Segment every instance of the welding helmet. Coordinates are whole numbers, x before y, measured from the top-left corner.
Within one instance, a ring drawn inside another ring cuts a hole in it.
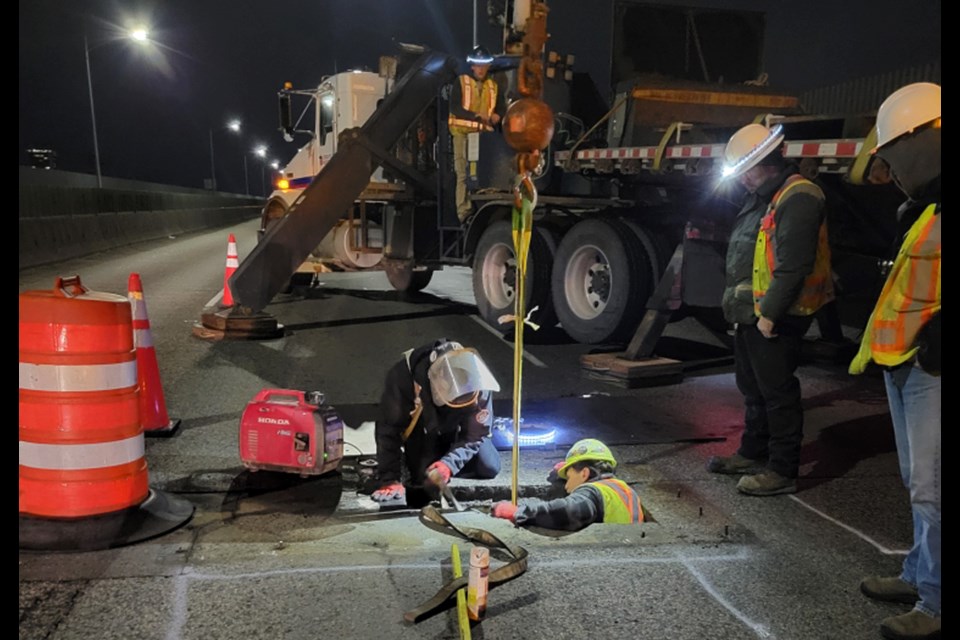
[[[479,355],[474,349],[464,348],[458,343],[447,343],[431,352],[431,363],[428,369],[428,376],[434,403],[438,406],[462,407],[472,403],[481,391],[499,391],[500,387],[492,373]],[[443,348],[448,345],[455,345],[449,348]]]
[[[595,439],[582,439],[574,444],[567,453],[564,463],[557,471],[559,478],[566,480],[567,476],[567,472],[569,468],[579,462],[588,461],[607,462],[612,468],[616,467],[617,463],[609,447],[600,441]]]
[[[494,61],[494,57],[482,46],[476,46],[468,55],[466,59],[467,62],[472,65],[489,65]]]
[[[904,86],[893,93],[883,102],[878,111],[876,124],[877,130],[877,142],[874,151],[923,125],[941,118],[941,86],[926,82],[919,82]]]
[[[738,177],[755,166],[772,152],[780,146],[785,138],[780,124],[771,129],[761,124],[753,123],[741,128],[729,139],[724,151],[724,158],[723,179]]]

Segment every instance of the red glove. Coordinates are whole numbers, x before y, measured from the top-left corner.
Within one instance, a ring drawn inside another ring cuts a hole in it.
[[[505,519],[514,522],[515,515],[519,507],[508,501],[501,501],[493,504],[490,512],[493,517]]]
[[[404,498],[405,496],[405,488],[400,482],[393,482],[373,492],[371,496],[374,501],[381,502]]]
[[[452,471],[445,463],[438,461],[430,465],[427,469],[427,475],[429,479],[431,472],[436,472],[444,484],[448,484],[452,477]]]

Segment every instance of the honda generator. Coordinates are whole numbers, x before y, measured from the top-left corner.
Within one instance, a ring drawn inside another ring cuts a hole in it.
[[[323,393],[281,389],[267,389],[259,392],[247,405],[241,418],[239,444],[241,461],[250,470],[265,470],[297,473],[303,476],[319,475],[335,470],[343,457],[343,421],[332,406],[326,405]]]

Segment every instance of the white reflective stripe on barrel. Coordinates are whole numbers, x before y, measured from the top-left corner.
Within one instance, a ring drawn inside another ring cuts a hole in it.
[[[96,469],[121,465],[136,461],[144,457],[144,437],[142,433],[122,440],[93,444],[44,444],[19,441],[19,464],[30,468],[67,471],[74,470]]]
[[[48,365],[19,362],[19,387],[24,390],[60,392],[107,391],[135,387],[138,383],[136,360],[111,364],[83,365]]]

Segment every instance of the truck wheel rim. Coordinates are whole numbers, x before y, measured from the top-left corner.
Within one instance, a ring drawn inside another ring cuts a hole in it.
[[[515,259],[512,248],[505,244],[495,244],[485,255],[482,265],[482,279],[484,295],[494,308],[504,308],[513,304],[515,295],[516,271]]]
[[[572,255],[565,270],[564,287],[565,295],[570,311],[578,317],[587,320],[596,318],[603,313],[607,304],[612,284],[612,275],[607,257],[599,248],[590,245],[579,247]]]

